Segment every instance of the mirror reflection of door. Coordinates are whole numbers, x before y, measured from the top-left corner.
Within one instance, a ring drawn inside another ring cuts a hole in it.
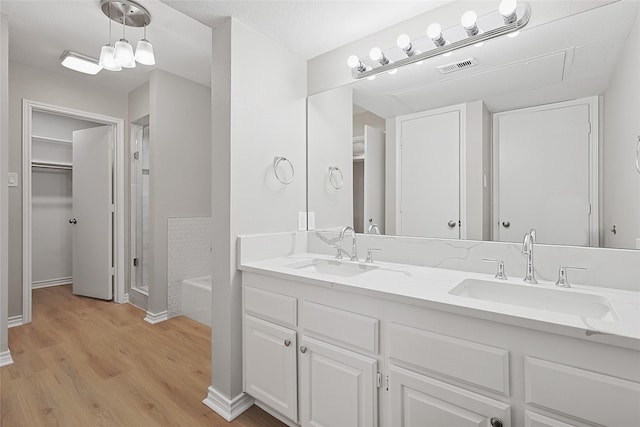
[[[398,118],[398,130],[400,134],[400,152],[399,165],[400,187],[398,221],[398,234],[412,236],[461,239],[460,228],[460,121],[460,110],[455,107],[424,112]]]
[[[563,244],[586,246],[598,246],[597,162],[590,159],[597,159],[597,135],[592,134],[592,122],[597,124],[597,97],[558,103],[494,114],[494,144],[496,184],[494,235],[495,240],[515,242],[522,241],[523,236],[531,228],[536,229],[538,243]]]
[[[354,227],[357,233],[365,233],[384,234],[385,212],[385,136],[384,131],[364,124],[364,134],[355,136],[353,140],[353,178]],[[357,131],[354,122],[354,133]],[[385,121],[381,119],[383,127]]]

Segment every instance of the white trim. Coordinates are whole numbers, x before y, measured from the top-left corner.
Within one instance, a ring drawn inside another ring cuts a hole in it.
[[[10,328],[20,326],[23,324],[23,317],[22,315],[18,315],[16,316],[12,316],[8,318],[8,328]]]
[[[6,366],[14,363],[9,350],[6,351],[1,353],[0,354],[0,367]]]
[[[255,403],[254,399],[246,393],[242,393],[231,400],[225,397],[211,386],[208,389],[208,395],[202,402],[208,407],[223,417],[226,421],[230,422],[247,410]]]
[[[31,200],[32,196],[31,177],[31,170],[32,152],[31,148],[32,124],[32,114],[34,110],[63,115],[114,126],[115,144],[114,168],[115,176],[115,228],[114,233],[115,255],[114,259],[115,271],[115,286],[113,298],[115,303],[123,303],[125,292],[125,266],[124,262],[125,242],[125,213],[124,209],[125,193],[125,173],[124,154],[125,142],[124,131],[125,123],[124,119],[86,112],[23,99],[22,120],[22,204],[23,213],[22,217],[23,255],[23,323],[30,323],[32,319],[32,223]]]
[[[402,235],[402,216],[400,211],[402,202],[402,160],[401,156],[402,134],[402,129],[401,122],[455,111],[459,112],[459,217],[460,225],[458,239],[465,240],[467,237],[467,227],[466,196],[467,192],[466,165],[467,140],[466,135],[467,123],[466,103],[462,103],[441,108],[424,111],[407,115],[396,117],[395,122],[396,176],[395,209],[396,235]]]
[[[50,287],[64,285],[72,284],[72,277],[62,277],[64,278],[50,279],[32,282],[31,288],[34,289]]]
[[[153,313],[149,311],[146,312],[146,317],[143,319],[147,322],[151,324],[155,324],[168,320],[168,313],[166,310],[159,313]]]
[[[129,212],[129,223],[130,233],[129,242],[130,258],[129,262],[130,268],[130,289],[138,288],[137,277],[137,269],[133,264],[133,260],[137,254],[137,235],[138,227],[143,225],[138,223],[137,213],[137,199],[138,195],[137,185],[141,184],[140,177],[137,173],[135,154],[138,148],[136,144],[137,138],[137,132],[141,129],[144,133],[144,126],[132,123],[130,125],[129,144],[130,148],[129,157],[129,175],[131,184],[136,183],[135,190],[134,185],[130,185]],[[142,164],[142,158],[139,163]],[[143,268],[140,264],[139,268]],[[139,151],[142,152],[141,148]]]
[[[591,205],[591,213],[589,221],[589,247],[600,247],[601,232],[600,216],[601,212],[600,193],[600,141],[601,137],[600,128],[600,100],[598,96],[592,96],[569,101],[558,102],[519,109],[511,110],[493,114],[492,121],[492,148],[493,154],[492,177],[493,183],[492,196],[493,200],[491,220],[492,224],[492,239],[499,242],[499,225],[499,184],[499,118],[503,116],[528,112],[545,111],[572,106],[585,105],[589,106],[589,118],[591,129],[589,136],[589,201]]]

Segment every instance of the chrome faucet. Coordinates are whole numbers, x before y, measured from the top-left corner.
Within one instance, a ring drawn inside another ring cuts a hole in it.
[[[534,245],[536,238],[536,233],[535,229],[531,229],[530,232],[526,233],[523,240],[522,253],[527,254],[527,264],[525,276],[523,280],[527,283],[534,284],[538,283],[535,278],[534,269],[534,260],[533,255],[534,249]]]
[[[356,234],[354,228],[350,226],[347,226],[343,227],[340,233],[339,240],[343,241],[345,233],[349,230],[353,239],[352,252],[350,255],[350,260],[352,261],[356,261],[358,260],[357,255],[356,238]]]
[[[368,234],[375,234],[380,235],[381,233],[379,228],[377,224],[373,223],[371,223],[368,228]]]

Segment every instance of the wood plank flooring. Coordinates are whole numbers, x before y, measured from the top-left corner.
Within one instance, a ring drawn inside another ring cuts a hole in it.
[[[210,349],[211,329],[185,317],[179,317],[154,325],[143,322],[144,312],[129,304],[117,304],[72,295],[70,285],[33,290],[33,322],[9,330],[9,346],[15,363],[0,369],[0,423],[1,427],[42,426],[86,427],[95,426],[205,426],[272,427],[285,425],[254,406],[230,424],[200,402],[206,396],[211,374]]]

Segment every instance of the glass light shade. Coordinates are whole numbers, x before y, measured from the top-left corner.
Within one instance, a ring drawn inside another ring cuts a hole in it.
[[[441,26],[437,23],[433,23],[428,26],[427,31],[427,36],[432,39],[439,39],[442,33],[442,31]]]
[[[85,74],[94,75],[103,69],[102,68],[95,59],[79,54],[72,52],[66,52],[63,56],[61,64],[65,67]]]
[[[411,45],[411,41],[409,36],[406,34],[402,34],[398,36],[397,41],[397,46],[402,49],[406,49],[407,48]]]
[[[360,61],[358,57],[355,55],[350,55],[347,60],[347,63],[350,68],[355,68],[359,66],[360,65]]]
[[[99,61],[99,65],[104,69],[111,71],[121,71],[122,67],[115,63],[114,55],[115,51],[114,46],[106,45],[102,47],[100,56]]]
[[[155,65],[155,58],[152,44],[146,39],[141,39],[137,44],[135,54],[135,60],[139,63],[145,65]]]
[[[476,24],[477,20],[477,15],[473,10],[469,10],[462,15],[461,19],[461,23],[463,27],[469,29],[469,28],[473,28]]]
[[[508,17],[513,14],[516,10],[517,6],[517,0],[502,0],[499,6],[499,13],[504,17]]]
[[[375,47],[371,49],[369,55],[371,59],[375,61],[379,61],[383,56],[381,48]]]
[[[136,66],[132,47],[126,39],[121,39],[115,44],[115,48],[114,59],[116,64],[124,68],[133,68]]]

